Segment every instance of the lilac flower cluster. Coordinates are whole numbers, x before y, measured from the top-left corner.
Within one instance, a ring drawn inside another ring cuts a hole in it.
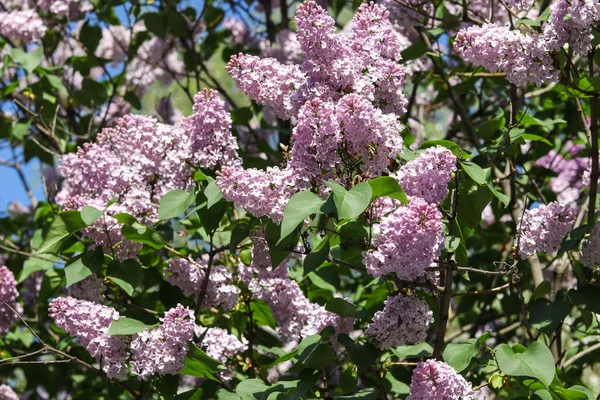
[[[47,28],[43,20],[38,15],[34,9],[29,9],[21,11],[0,12],[0,35],[14,42],[18,42],[16,44],[22,43],[26,45],[39,40],[45,35]]]
[[[433,313],[425,302],[415,297],[405,297],[401,295],[397,295],[386,300],[384,310],[376,312],[371,323],[365,332],[368,337],[375,342],[380,349],[385,350],[391,347],[402,346],[406,343],[416,344],[424,341],[427,337],[427,330],[430,324],[433,323]]]
[[[103,300],[102,292],[106,289],[101,278],[98,278],[94,273],[81,281],[75,283],[66,289],[69,296],[77,298],[94,302],[102,302]]]
[[[420,153],[418,158],[409,162],[400,168],[397,174],[397,178],[406,194],[421,198],[427,202],[432,203],[440,203],[448,196],[448,184],[452,177],[452,173],[456,170],[456,158],[451,151],[441,146],[436,146],[427,149]]]
[[[84,16],[87,12],[92,10],[93,8],[92,4],[87,0],[38,0],[37,5],[43,10],[48,11],[60,17],[67,17],[71,20],[77,20]]]
[[[219,328],[207,328],[205,332],[203,328],[197,325],[196,336],[200,337],[204,334],[200,347],[205,351],[207,355],[217,360],[229,368],[230,371],[221,371],[220,374],[223,379],[231,379],[234,366],[229,360],[236,355],[244,351],[248,343],[244,337],[241,342],[236,336],[228,333],[225,329]]]
[[[471,384],[465,380],[463,376],[459,374],[451,367],[446,363],[432,359],[423,362],[419,362],[416,368],[413,370],[410,389],[411,390],[407,400],[472,400],[474,395]]]
[[[373,240],[374,244],[378,250],[365,252],[363,262],[371,275],[378,277],[390,273],[396,273],[399,279],[412,281],[424,276],[425,270],[440,253],[444,242],[442,215],[435,204],[428,203],[418,198],[411,198],[408,205],[397,208],[394,212],[382,218],[379,235]]]
[[[584,176],[589,169],[590,157],[573,157],[568,159],[553,150],[536,161],[534,165],[553,170],[558,175],[550,179],[549,184],[550,188],[557,196],[557,200],[564,205],[578,200],[580,196],[580,190],[585,185]],[[573,155],[577,154],[579,147],[575,147],[571,143],[571,146],[567,146],[567,151]]]
[[[185,295],[193,295],[198,303],[200,293],[202,290],[207,269],[208,256],[196,260],[195,264],[186,259],[180,258],[174,258],[167,261],[168,266],[164,270],[165,279],[173,285],[181,289]],[[211,268],[205,296],[202,303],[203,308],[208,308],[214,306],[221,306],[226,310],[230,310],[234,308],[238,301],[238,297],[240,290],[235,286],[231,284],[232,280],[232,276],[225,266],[213,265]]]
[[[251,238],[254,245],[252,251],[252,265],[248,267],[240,265],[240,277],[259,300],[267,302],[271,309],[273,316],[278,323],[277,330],[283,342],[287,342],[318,333],[327,326],[335,327],[338,332],[349,332],[352,328],[354,322],[352,318],[341,319],[338,315],[325,310],[323,306],[310,302],[306,297],[297,283],[287,277],[287,267],[285,263],[272,270],[268,244],[261,236]]]
[[[560,246],[563,239],[571,229],[575,218],[575,214],[572,207],[555,202],[545,205],[541,205],[537,208],[533,209],[529,209],[525,211],[519,222],[520,231],[515,239],[515,243],[519,248],[519,253],[523,259],[528,257],[539,251],[549,252],[555,252]]]
[[[240,45],[244,44],[250,35],[248,28],[245,23],[240,20],[236,18],[227,18],[223,20],[222,27],[225,30],[229,30],[231,33],[231,40],[234,45]]]
[[[146,380],[155,374],[167,374],[176,375],[183,367],[189,344],[194,336],[195,322],[195,316],[193,311],[178,304],[175,308],[168,310],[160,321],[162,322],[160,326],[151,330],[146,329],[135,335],[130,345],[131,355],[131,372],[141,380]]]
[[[578,54],[585,56],[591,48],[592,44],[592,34],[591,29],[594,23],[600,21],[600,4],[595,0],[558,0],[550,6],[551,13],[547,23],[543,27],[543,37],[549,49],[555,51],[559,51],[566,43]]]
[[[80,300],[70,297],[52,299],[49,306],[49,314],[54,320],[57,325],[71,336],[75,337],[88,352],[92,356],[101,364],[103,370],[109,378],[124,376],[127,370],[125,363],[127,358],[127,340],[107,335],[111,322],[120,318],[118,311],[113,308],[94,303],[86,300]]]
[[[216,183],[226,200],[233,201],[236,205],[244,208],[258,217],[267,215],[274,221],[278,222],[282,220],[285,207],[290,197],[297,191],[293,171],[289,169],[281,169],[277,167],[269,167],[265,170],[251,169],[245,169],[237,167],[226,167],[217,172],[217,178]]]
[[[0,385],[0,400],[19,400],[18,396],[11,387],[5,384],[1,384],[3,385]]]
[[[588,238],[584,243],[582,247],[582,261],[584,266],[588,268],[593,269],[600,264],[600,225],[596,224],[592,230]]]
[[[15,309],[17,305],[16,300],[18,293],[16,287],[17,283],[13,273],[5,265],[0,268],[0,299],[4,302],[0,302],[0,335],[4,336],[9,330],[13,322],[17,320],[17,316],[8,306]]]

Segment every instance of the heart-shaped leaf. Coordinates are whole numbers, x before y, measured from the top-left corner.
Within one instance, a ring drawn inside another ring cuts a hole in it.
[[[536,378],[547,386],[551,384],[555,375],[555,368],[554,359],[550,350],[542,343],[537,341],[530,344],[529,347],[523,350],[523,346],[516,345],[512,347],[506,344],[501,344],[495,349],[497,362],[501,371],[510,376],[524,376]]]

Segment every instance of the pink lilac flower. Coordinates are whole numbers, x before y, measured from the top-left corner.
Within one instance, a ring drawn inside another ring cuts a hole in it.
[[[560,246],[563,239],[571,229],[575,218],[575,213],[572,207],[555,202],[545,205],[541,204],[538,208],[526,210],[520,220],[518,227],[520,229],[519,233],[515,239],[515,243],[519,248],[519,253],[523,259],[527,258],[537,252],[543,251],[548,253],[557,251]]]
[[[168,266],[164,270],[165,278],[168,282],[182,290],[185,295],[193,295],[197,303],[202,290],[207,269],[208,255],[204,257],[196,260],[195,265],[186,259],[180,258],[169,259],[167,262]],[[221,306],[226,310],[232,310],[237,304],[240,291],[236,286],[232,285],[232,275],[225,266],[217,265],[213,265],[210,271],[209,280],[204,298],[202,302],[203,308],[209,308],[215,306]]]
[[[582,261],[584,266],[588,268],[593,269],[600,264],[600,225],[596,224],[592,230],[589,236],[584,243],[582,247]]]
[[[23,301],[30,309],[35,310],[37,306],[37,299],[39,291],[41,287],[44,275],[44,271],[36,271],[31,275],[22,283],[23,293]]]
[[[234,18],[227,18],[223,21],[222,28],[225,30],[229,30],[231,33],[231,40],[234,45],[241,45],[245,43],[248,38],[250,34],[248,28],[245,23],[238,19]]]
[[[179,304],[165,313],[164,317],[160,319],[161,325],[151,330],[146,329],[136,334],[130,344],[131,358],[131,372],[141,380],[146,380],[156,374],[167,374],[176,375],[183,367],[189,344],[194,336],[195,316],[193,311]]]
[[[512,30],[507,26],[503,26],[492,24],[487,24],[480,26],[473,26],[459,31],[454,42],[454,48],[462,58],[476,65],[480,65],[492,72],[504,71],[507,75],[507,80],[519,86],[531,81],[538,86],[547,81],[556,79],[557,74],[554,69],[552,59],[548,52],[545,42],[539,38],[537,34],[524,34],[517,30]]]
[[[384,309],[375,313],[373,320],[369,325],[365,333],[372,340],[383,350],[397,346],[402,346],[407,343],[416,344],[424,341],[427,337],[427,330],[430,324],[433,323],[433,313],[425,302],[415,297],[405,297],[401,295],[397,295],[386,300]]]
[[[410,393],[406,400],[472,400],[474,395],[471,384],[465,380],[463,376],[459,374],[451,367],[446,363],[432,359],[423,362],[419,362],[417,366],[413,371],[411,382]]]
[[[5,384],[1,384],[3,385],[0,385],[0,400],[19,400],[18,396],[11,387]]]
[[[363,262],[371,275],[377,277],[395,272],[399,279],[413,281],[424,276],[426,270],[440,253],[444,242],[442,215],[435,204],[430,204],[418,198],[412,198],[408,205],[402,206],[387,216],[382,218],[379,235],[373,241],[377,249],[373,251],[365,252]]]
[[[397,174],[397,178],[406,194],[412,196],[419,197],[430,203],[440,203],[448,196],[448,184],[452,177],[452,173],[456,170],[456,158],[451,151],[441,146],[434,146],[426,149],[419,154],[418,158],[409,162],[400,168]]]
[[[181,121],[180,126],[182,126],[184,135],[190,139],[191,161],[198,164],[201,168],[212,170],[219,166],[229,166],[234,167],[241,166],[241,160],[237,153],[238,146],[235,138],[230,131],[232,123],[230,114],[225,108],[225,102],[219,98],[217,91],[207,89],[196,94],[194,98],[193,115]]]
[[[543,36],[550,50],[559,51],[566,43],[578,54],[585,56],[591,48],[592,42],[592,25],[600,20],[600,4],[595,0],[558,0],[549,7],[551,12],[547,22],[543,27]]]
[[[82,346],[95,358],[109,378],[123,377],[127,370],[125,363],[127,358],[127,340],[114,336],[108,336],[108,330],[112,322],[120,318],[119,313],[113,308],[85,300],[80,300],[70,297],[54,298],[50,303],[48,311],[58,327],[77,339]]]
[[[261,58],[240,53],[230,59],[227,70],[240,89],[259,104],[272,107],[278,117],[285,120],[289,119],[296,114],[300,106],[295,99],[296,92],[306,81],[306,77],[296,65],[283,65],[273,58]]]
[[[93,8],[92,4],[87,0],[38,0],[37,5],[42,9],[50,12],[60,17],[67,17],[71,20],[76,20],[82,18],[86,12],[91,11]]]
[[[14,42],[22,43],[26,45],[39,40],[45,35],[47,28],[44,22],[38,15],[34,9],[27,9],[29,10],[6,12],[0,12],[0,35]]]
[[[18,293],[16,287],[17,283],[13,273],[5,265],[0,268],[0,300],[2,300],[0,303],[0,335],[4,336],[9,330],[11,326],[19,317],[9,308],[16,309],[17,305],[16,300]]]
[[[103,280],[99,278],[94,274],[93,274],[80,281],[75,283],[67,288],[67,294],[72,297],[99,303],[103,301],[102,292],[106,290],[106,286],[103,284]]]
[[[282,220],[285,207],[290,197],[297,191],[293,171],[289,169],[281,169],[277,167],[269,167],[265,170],[251,169],[245,169],[237,167],[227,167],[217,172],[217,178],[216,183],[222,192],[225,199],[232,202],[236,205],[244,208],[258,217],[269,216],[273,221],[278,222]]]
[[[196,326],[196,336],[203,338],[200,344],[201,349],[205,351],[207,355],[215,359],[224,365],[228,367],[230,371],[221,371],[220,374],[223,379],[231,379],[234,365],[230,360],[236,355],[245,351],[247,344],[246,339],[242,337],[242,341],[222,328],[207,328],[206,330],[202,327]]]
[[[550,179],[549,184],[550,188],[557,196],[557,200],[561,203],[566,204],[578,200],[580,196],[580,190],[585,184],[585,174],[589,169],[590,157],[575,157],[568,159],[552,150],[548,153],[536,161],[535,165],[552,170],[559,175]],[[572,148],[565,148],[568,151]]]

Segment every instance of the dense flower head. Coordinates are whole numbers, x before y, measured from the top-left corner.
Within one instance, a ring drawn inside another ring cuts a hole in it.
[[[454,48],[462,58],[476,65],[480,65],[492,72],[504,71],[507,75],[507,80],[517,85],[522,85],[527,82],[533,82],[538,86],[547,81],[555,79],[557,75],[545,43],[537,34],[524,34],[517,30],[512,30],[507,26],[502,26],[494,24],[486,24],[482,26],[472,26],[466,29],[462,29],[457,35],[454,44]]]
[[[8,306],[15,309],[17,305],[16,300],[18,293],[16,286],[18,286],[13,273],[5,265],[0,268],[0,299],[4,302],[0,302],[0,335],[4,336],[9,330],[13,322],[19,318]]]
[[[166,312],[159,326],[151,330],[146,329],[136,334],[130,344],[131,356],[131,372],[141,380],[146,380],[156,374],[167,374],[176,375],[183,367],[189,344],[194,336],[195,322],[195,316],[193,311],[179,304]]]
[[[228,360],[228,359],[245,350],[246,342],[245,338],[241,341],[235,336],[229,333],[225,329],[219,328],[207,328],[205,333],[203,327],[197,327],[197,333],[201,334],[196,336],[202,336],[202,341],[200,346],[206,353],[208,355],[226,365]]]
[[[563,239],[570,230],[574,222],[575,217],[575,213],[572,207],[555,202],[545,205],[541,204],[538,208],[526,210],[520,220],[518,225],[519,233],[515,239],[515,243],[519,248],[519,253],[523,259],[528,257],[539,251],[550,252],[555,252],[560,246]]]
[[[389,20],[389,12],[384,6],[371,2],[361,4],[358,9],[356,14],[352,21],[352,29],[351,36],[352,48],[356,51],[363,53],[363,56],[369,60],[377,59],[380,56],[393,60],[401,60],[400,54],[402,47],[399,36]]]
[[[261,58],[240,53],[236,56],[232,56],[227,67],[229,73],[240,89],[259,104],[270,106],[278,117],[285,120],[289,119],[296,114],[300,105],[295,98],[297,90],[306,82],[306,76],[302,73],[297,65],[283,65],[274,58]]]
[[[417,366],[413,371],[411,382],[410,393],[406,400],[471,400],[474,394],[471,384],[465,380],[463,376],[458,373],[446,363],[432,359],[423,362],[419,362]]]
[[[397,174],[397,178],[407,195],[418,197],[430,203],[440,203],[448,196],[448,184],[452,177],[452,173],[456,170],[456,158],[451,151],[441,146],[434,146],[426,149],[419,154],[418,158],[409,162],[400,168]]]
[[[593,269],[600,264],[600,225],[596,224],[592,230],[589,236],[584,243],[582,247],[582,261],[584,266],[588,268]]]
[[[252,169],[245,169],[238,167],[229,167],[217,172],[216,184],[222,192],[225,199],[232,202],[236,205],[244,208],[258,217],[269,216],[273,221],[280,222],[286,205],[291,196],[296,192],[296,181],[292,170],[275,167],[269,167],[265,170]]]
[[[0,400],[19,400],[18,396],[11,387],[5,384],[1,384],[3,385],[0,385]]]
[[[218,93],[214,90],[204,90],[195,95],[193,108],[194,114],[182,120],[181,124],[185,136],[190,140],[191,162],[199,164],[200,168],[212,170],[219,166],[241,166],[241,160],[237,154],[238,144],[231,132],[232,123],[230,114],[225,108],[225,102],[218,97]]]
[[[396,273],[399,279],[412,281],[424,276],[427,268],[440,253],[444,242],[442,215],[435,204],[428,203],[418,198],[411,198],[408,205],[399,207],[392,213],[382,218],[379,235],[373,241],[377,249],[369,252],[365,252],[363,262],[371,275],[378,277],[390,273]]]
[[[242,45],[249,37],[250,33],[246,24],[242,21],[236,18],[227,18],[223,20],[222,25],[223,29],[231,31],[231,39],[233,44],[238,45]]]
[[[377,343],[377,346],[383,350],[397,346],[402,346],[407,343],[416,344],[424,341],[427,337],[427,330],[430,324],[433,323],[433,313],[425,302],[415,297],[405,297],[401,295],[397,295],[386,300],[384,309],[375,313],[372,321],[365,332],[367,336]]]
[[[21,11],[0,12],[0,35],[12,41],[25,44],[26,45],[39,40],[45,35],[47,28],[45,23],[38,15],[34,9],[29,9]]]
[[[165,278],[168,282],[182,290],[185,295],[193,295],[197,303],[204,284],[205,275],[208,268],[208,256],[198,259],[193,263],[189,260],[182,258],[174,258],[167,261],[168,266],[164,270]],[[240,290],[232,284],[232,275],[225,266],[217,265],[213,265],[210,270],[209,279],[205,295],[202,301],[203,308],[207,308],[215,306],[221,306],[226,310],[233,309],[237,303]]]
[[[578,200],[580,196],[580,189],[585,185],[584,176],[590,167],[590,158],[586,157],[573,157],[568,159],[553,150],[548,153],[536,161],[535,165],[552,170],[559,175],[550,179],[549,184],[550,188],[556,195],[559,202],[565,204]],[[571,147],[565,146],[568,152],[577,152],[578,147]]]
[[[576,53],[585,56],[591,48],[592,42],[592,27],[594,23],[600,20],[600,3],[595,0],[556,0],[550,7],[551,12],[548,21],[543,27],[543,36],[550,50],[558,51],[567,43]]]
[[[60,297],[52,300],[49,305],[49,314],[58,326],[71,336],[75,337],[79,342],[101,365],[103,370],[109,378],[124,376],[127,370],[125,363],[127,356],[127,343],[124,339],[114,336],[108,336],[108,330],[112,321],[118,320],[121,315],[113,308],[85,300],[79,300],[72,297]]]
[[[94,302],[102,302],[103,298],[102,293],[106,288],[103,283],[103,280],[94,274],[93,274],[80,281],[75,283],[67,288],[67,292],[69,296],[77,298]]]
[[[71,20],[76,20],[81,18],[87,12],[92,10],[93,8],[92,4],[87,0],[38,0],[37,4],[42,10],[48,11],[61,17],[67,17]]]

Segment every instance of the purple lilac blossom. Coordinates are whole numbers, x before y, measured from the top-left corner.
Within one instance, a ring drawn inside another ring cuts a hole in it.
[[[456,170],[456,158],[451,151],[441,146],[436,146],[427,149],[420,153],[418,157],[401,167],[396,176],[406,194],[412,196],[418,197],[430,203],[440,203],[448,196],[448,184],[452,177],[452,173]]]
[[[165,279],[173,285],[181,289],[185,295],[192,295],[197,303],[203,286],[208,264],[208,254],[205,257],[198,259],[193,263],[186,259],[181,258],[169,259],[167,262],[168,266],[164,270]],[[206,290],[205,296],[202,302],[203,309],[215,306],[221,306],[226,310],[230,310],[234,308],[238,301],[238,297],[240,290],[232,284],[232,275],[225,266],[217,265],[213,265],[210,270],[209,281]]]
[[[125,363],[127,358],[127,343],[124,339],[114,336],[108,336],[108,330],[112,322],[119,319],[119,314],[114,308],[98,304],[85,300],[80,300],[70,297],[60,297],[52,300],[49,305],[49,314],[58,326],[71,336],[75,337],[79,342],[101,365],[103,370],[109,378],[123,377],[127,370]]]
[[[217,360],[229,368],[229,371],[220,371],[219,374],[222,378],[228,380],[233,378],[234,365],[230,360],[236,355],[243,352],[248,344],[246,339],[243,336],[241,341],[235,336],[229,333],[225,329],[219,328],[209,328],[205,330],[201,327],[197,325],[196,332],[196,336],[200,337],[203,335],[202,341],[200,347],[205,351],[207,355]]]
[[[582,247],[582,261],[584,266],[588,268],[593,269],[600,264],[600,224],[596,224],[592,230],[589,236],[584,243]]]
[[[545,205],[541,204],[538,208],[526,210],[520,220],[518,226],[520,231],[515,239],[515,243],[519,248],[519,253],[523,260],[537,252],[543,251],[548,253],[555,252],[560,246],[563,239],[571,229],[575,218],[575,214],[572,207],[555,202]]]
[[[0,400],[19,400],[18,396],[11,387],[5,384],[1,384],[3,385],[0,385]]]
[[[550,5],[550,15],[548,21],[543,26],[543,37],[547,45],[550,50],[559,51],[566,43],[578,54],[585,56],[592,47],[592,25],[600,20],[600,3],[595,0],[559,0]]]
[[[589,169],[590,157],[575,157],[568,159],[552,150],[548,153],[536,161],[534,165],[552,170],[559,175],[550,179],[549,184],[550,188],[556,194],[557,200],[561,203],[566,204],[579,200],[581,188],[585,185],[584,176]],[[569,152],[577,150],[573,150],[569,147],[565,149]]]
[[[146,380],[156,374],[167,374],[176,375],[183,367],[189,344],[194,336],[195,316],[193,311],[179,304],[165,313],[164,317],[160,319],[161,325],[151,330],[146,329],[136,334],[130,344],[131,358],[131,372],[141,380]]]
[[[86,12],[91,11],[93,8],[92,4],[87,0],[38,0],[37,5],[42,9],[50,12],[60,17],[67,17],[71,20],[77,20],[82,18]]]
[[[16,299],[18,295],[17,284],[13,273],[5,265],[0,268],[0,298],[3,302],[0,302],[0,335],[4,336],[9,330],[11,326],[19,317],[9,308],[16,309],[17,306]]]
[[[432,359],[423,362],[419,362],[417,366],[413,371],[411,382],[410,393],[406,400],[472,400],[474,394],[471,384],[465,380],[463,376],[459,374],[451,367],[446,363]]]
[[[106,286],[103,284],[103,280],[94,274],[93,274],[80,281],[75,283],[67,288],[67,294],[72,297],[99,303],[103,301],[102,292],[106,290]]]
[[[386,300],[384,310],[376,312],[365,333],[371,340],[375,342],[380,349],[385,350],[391,347],[402,346],[408,343],[415,344],[423,342],[427,337],[427,330],[430,324],[433,323],[433,313],[425,302],[415,297],[405,297],[401,295],[397,295]]]
[[[26,45],[39,40],[46,34],[46,25],[44,22],[38,15],[34,9],[27,9],[29,10],[6,12],[0,12],[0,35],[14,42],[22,43]]]
[[[378,277],[394,272],[401,280],[413,281],[425,275],[426,270],[440,253],[444,242],[442,215],[435,204],[430,204],[418,198],[411,198],[408,205],[401,206],[392,213],[382,218],[379,234],[373,241],[377,249],[373,251],[365,252],[363,262],[371,275]]]

